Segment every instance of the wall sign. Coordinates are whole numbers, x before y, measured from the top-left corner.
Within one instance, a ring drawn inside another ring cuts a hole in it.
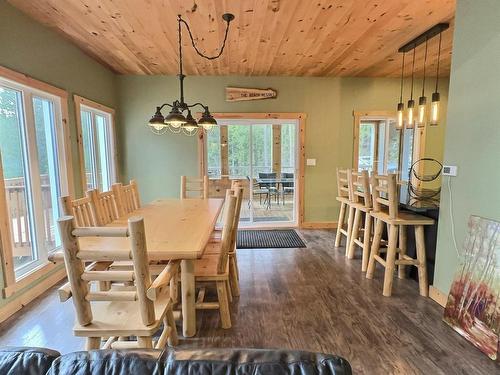
[[[270,88],[266,89],[246,88],[226,87],[226,101],[230,102],[239,101],[257,100],[266,99],[277,98],[277,91]]]

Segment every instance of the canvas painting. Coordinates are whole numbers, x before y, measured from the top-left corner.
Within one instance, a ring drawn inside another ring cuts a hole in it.
[[[465,241],[462,262],[456,274],[450,290],[444,314],[444,320],[454,329],[493,360],[497,359],[498,353],[500,326],[500,223],[493,220],[471,215],[468,225],[468,233]]]

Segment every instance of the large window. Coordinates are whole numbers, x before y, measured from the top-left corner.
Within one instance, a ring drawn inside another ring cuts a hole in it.
[[[101,191],[109,191],[116,178],[115,152],[114,141],[113,110],[75,95],[75,100],[79,114],[79,129],[81,136],[80,154],[82,161],[82,179],[85,190],[93,189],[97,189]]]
[[[66,165],[65,134],[63,127],[61,104],[61,97],[15,81],[0,77],[0,143],[1,169],[3,176],[2,186],[5,190],[5,196],[0,198],[6,200],[6,211],[1,213],[8,217],[8,225],[4,228],[11,233],[1,233],[9,237],[9,250],[4,249],[4,257],[8,256],[13,258],[3,265],[12,263],[16,280],[41,265],[47,263],[47,255],[61,244],[56,228],[56,221],[59,215],[58,197],[68,194],[68,165]]]
[[[250,126],[234,125],[228,125],[228,154],[229,176],[231,178],[245,178],[251,174],[250,169]]]
[[[222,171],[221,170],[221,149],[220,130],[220,126],[216,126],[207,132],[207,167],[208,177],[212,179],[220,179]],[[228,145],[224,145],[225,148]]]
[[[401,179],[405,181],[408,180],[409,171],[413,157],[413,129],[405,129],[401,131],[396,128],[396,120],[390,116],[370,118],[368,115],[366,118],[359,118],[356,124],[357,130],[357,142],[355,145],[355,169],[373,171],[379,174],[398,173],[401,171]]]

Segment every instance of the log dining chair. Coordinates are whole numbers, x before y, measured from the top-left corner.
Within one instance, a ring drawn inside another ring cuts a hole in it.
[[[57,220],[64,254],[64,261],[72,292],[67,297],[72,299],[76,315],[76,322],[74,326],[74,335],[87,338],[86,350],[100,349],[102,340],[106,339],[103,349],[138,348],[153,348],[153,335],[163,326],[161,334],[154,347],[163,348],[166,344],[177,345],[177,334],[169,291],[169,283],[177,269],[178,261],[174,261],[168,264],[152,283],[150,277],[144,225],[144,220],[139,217],[128,218],[128,227],[111,227],[75,228],[72,216],[66,216]],[[92,251],[79,248],[78,237],[97,237],[126,237],[130,239],[130,249],[119,249],[111,251]],[[113,260],[132,260],[134,269],[123,271],[111,271],[107,267]],[[90,284],[93,281],[105,281],[114,282],[110,291],[94,291]],[[135,335],[138,341],[122,341],[121,339]],[[134,285],[118,285],[119,282],[134,282]],[[83,262],[92,262],[90,266],[85,267]]]
[[[229,272],[230,300],[233,296],[237,297],[240,295],[239,280],[239,271],[236,252],[237,250],[237,236],[243,197],[244,189],[240,182],[233,181],[231,188],[231,194],[237,198],[236,203],[236,207],[233,218],[233,233],[232,233],[230,250],[228,254],[229,258]],[[216,243],[221,241],[221,231],[217,229],[212,234],[210,242],[216,242]],[[207,254],[219,254],[221,249],[220,246],[211,246],[207,248]]]
[[[129,185],[124,185],[121,183],[116,183],[112,185],[112,190],[114,193],[117,202],[119,206],[118,209],[119,216],[131,213],[141,207],[141,203],[140,198],[137,181],[133,179],[129,181]]]
[[[80,227],[92,227],[98,225],[98,218],[93,199],[93,192],[87,192],[85,197],[73,200],[72,200],[70,196],[63,196],[59,198],[61,208],[64,215],[73,217],[75,221],[75,226]]]
[[[120,213],[122,211],[121,202],[119,202],[113,190],[105,192],[100,192],[96,190],[89,191],[91,196],[95,209],[97,216],[97,221],[99,226],[103,226],[111,223],[116,220],[121,216]]]
[[[229,251],[230,253],[234,226],[234,219],[237,198],[229,189],[226,193],[226,200],[221,238],[220,242],[209,242],[201,259],[195,260],[195,281],[197,286],[203,283],[215,284],[217,291],[217,302],[205,302],[205,287],[200,287],[195,306],[198,309],[218,309],[220,314],[221,323],[221,327],[226,329],[231,327],[231,321],[229,305],[229,290],[228,286],[229,280]],[[218,248],[219,251],[209,250],[210,247]]]
[[[424,226],[435,224],[433,219],[409,212],[399,210],[398,187],[396,174],[390,174],[386,176],[373,175],[371,179],[371,185],[373,208],[371,215],[376,221],[366,276],[369,280],[373,278],[376,262],[380,263],[385,269],[383,292],[383,296],[391,296],[395,266],[398,266],[398,278],[405,278],[405,266],[412,265],[418,267],[419,290],[421,296],[428,296],[428,289],[424,232]],[[416,259],[412,258],[406,254],[406,233],[408,226],[414,226],[416,245]],[[387,226],[389,239],[385,261],[380,255],[380,242],[385,222]],[[397,245],[399,233],[399,249]],[[396,261],[396,254],[399,255]]]
[[[354,213],[354,209],[351,207],[349,199],[348,173],[348,169],[339,169],[338,167],[336,171],[337,179],[338,194],[336,198],[340,203],[340,209],[336,234],[335,241],[335,247],[340,247],[341,243],[342,235],[346,237],[346,256],[350,239],[350,235]],[[347,226],[345,222],[346,216],[346,211],[348,211],[347,220]]]
[[[207,199],[209,195],[209,181],[208,176],[204,175],[203,178],[197,178],[193,177],[181,176],[180,199],[189,199],[193,198],[200,199]]]
[[[352,227],[352,231],[348,248],[348,259],[353,259],[355,251],[356,245],[362,248],[362,272],[366,272],[370,253],[372,218],[370,214],[372,207],[372,203],[370,187],[370,183],[368,171],[364,170],[360,172],[349,170],[348,176],[349,196],[350,204],[355,210]],[[364,233],[360,237],[360,231]]]

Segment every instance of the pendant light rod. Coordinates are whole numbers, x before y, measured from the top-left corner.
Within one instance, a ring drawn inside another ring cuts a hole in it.
[[[435,92],[438,92],[439,71],[440,65],[440,57],[441,49],[442,35],[440,32],[439,37],[438,56],[436,74],[436,79]]]
[[[439,23],[429,29],[415,38],[410,41],[398,49],[398,52],[402,53],[404,52],[408,52],[420,45],[426,42],[426,40],[429,40],[438,35],[449,28],[449,23]]]
[[[414,79],[414,74],[415,58],[416,48],[413,49],[412,67],[411,85],[411,89],[410,100],[414,99],[413,98]]]
[[[420,96],[424,97],[425,95],[425,90],[426,72],[426,63],[428,51],[428,43],[426,39],[425,46],[424,61],[423,72],[422,91],[422,95]],[[439,63],[439,56],[438,58],[438,65]]]
[[[403,99],[403,91],[404,73],[404,68],[405,54],[407,53],[403,52],[402,65],[401,72],[400,97],[400,103],[402,103]]]

